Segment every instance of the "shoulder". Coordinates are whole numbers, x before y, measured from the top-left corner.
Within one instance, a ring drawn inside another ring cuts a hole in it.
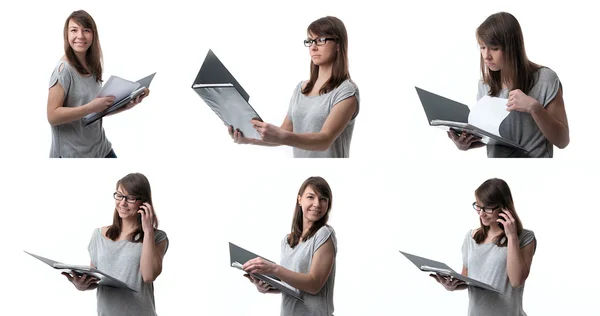
[[[358,91],[358,87],[356,83],[350,79],[348,79],[344,81],[335,89],[354,91],[354,92]]]
[[[165,231],[157,229],[156,228],[154,233],[155,235],[155,242],[158,243],[168,239],[168,237]]]
[[[535,235],[533,231],[528,229],[523,229],[521,233],[519,235],[519,239],[521,240],[526,239],[530,239],[535,238]]]
[[[111,227],[109,226],[105,226],[97,228],[97,231],[100,232],[101,236],[106,236],[106,234],[108,230]]]
[[[316,234],[316,235],[320,236],[324,236],[335,235],[335,231],[332,226],[328,225],[325,225],[319,229]]]
[[[537,70],[537,74],[538,82],[543,83],[552,83],[558,80],[559,80],[559,78],[555,71],[547,67],[543,66]]]
[[[304,89],[307,85],[309,81],[310,80],[304,80],[306,81],[301,81],[297,86],[297,90],[301,90],[300,91]]]

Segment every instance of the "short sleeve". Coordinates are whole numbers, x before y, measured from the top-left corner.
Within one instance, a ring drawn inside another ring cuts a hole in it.
[[[62,61],[58,63],[58,64],[52,74],[49,84],[49,88],[51,88],[58,82],[62,87],[64,91],[64,96],[66,97],[68,93],[71,83],[72,76],[70,67],[66,61]]]
[[[287,115],[288,119],[292,120],[292,113],[293,107],[297,102],[298,98],[298,94],[302,93],[301,92],[303,82],[301,81],[296,87],[294,90],[294,91],[290,100]]]
[[[555,72],[547,67],[539,68],[538,82],[536,84],[536,88],[539,87],[540,102],[545,108],[556,97],[561,86],[560,80]]]
[[[528,245],[532,242],[536,240],[535,236],[533,231],[529,230],[523,229],[519,237],[519,240],[520,248],[523,248]],[[537,241],[536,244],[534,248],[534,254],[535,252],[535,248],[537,248]]]
[[[98,253],[98,239],[99,234],[98,230],[101,230],[101,228],[98,228],[93,231],[88,247],[88,250],[92,264],[96,267],[99,265],[97,265]]]
[[[324,225],[326,226],[321,227],[314,236],[313,239],[313,254],[324,244],[331,238],[334,246],[334,250],[337,254],[337,242],[336,238],[335,233],[332,227],[330,226]]]
[[[339,86],[333,91],[333,97],[332,108],[337,104],[344,100],[349,98],[355,96],[357,103],[357,108],[355,112],[352,117],[352,119],[355,119],[359,112],[360,105],[359,92],[358,87],[350,80],[346,80]]]
[[[462,247],[462,255],[463,265],[468,268],[468,261],[469,247],[470,241],[472,238],[472,232],[470,229],[465,236]]]
[[[167,244],[165,250],[165,255],[169,246],[169,241],[167,235],[164,231],[160,230],[156,230],[155,235],[155,244],[157,244],[165,240],[166,240]]]

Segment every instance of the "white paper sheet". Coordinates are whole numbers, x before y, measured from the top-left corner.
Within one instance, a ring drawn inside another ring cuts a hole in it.
[[[111,76],[99,92],[97,97],[114,96],[115,98],[115,103],[127,97],[134,91],[138,88],[140,84],[136,82],[132,82],[121,78],[116,76]]]
[[[507,117],[509,113],[506,109],[507,99],[493,97],[485,96],[480,99],[470,111],[468,119],[469,124],[476,126],[493,134],[499,136],[501,136],[499,132],[499,127],[503,120]]]

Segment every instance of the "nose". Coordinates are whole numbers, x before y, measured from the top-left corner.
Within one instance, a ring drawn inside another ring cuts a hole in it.
[[[127,203],[125,198],[123,198],[120,202],[119,200],[119,205],[125,207],[123,206],[127,206]]]
[[[483,53],[484,59],[489,60],[491,59],[491,55],[489,49],[485,48],[483,51]]]

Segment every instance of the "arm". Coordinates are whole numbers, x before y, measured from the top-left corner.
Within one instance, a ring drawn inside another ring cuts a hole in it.
[[[507,104],[509,111],[515,110],[531,114],[538,127],[546,139],[559,148],[564,148],[570,143],[568,123],[564,106],[564,101],[562,97],[562,88],[559,88],[558,92],[555,98],[544,108],[537,100],[526,95],[520,90],[514,90],[509,93],[509,101]]]
[[[73,107],[64,107],[63,105],[65,100],[63,87],[58,82],[48,90],[49,92],[47,108],[47,119],[51,126],[59,125],[71,122],[82,118],[89,114],[100,111],[111,105],[114,101],[114,97],[108,97],[96,98],[83,106]]]
[[[283,131],[280,143],[286,145],[306,150],[321,151],[327,150],[339,136],[343,131],[350,121],[358,108],[356,97],[354,96],[341,101],[334,106],[320,131],[316,133],[294,133],[290,131]]]
[[[70,282],[75,286],[77,290],[81,291],[92,290],[96,289],[98,286],[97,282],[100,281],[96,277],[89,275],[85,274],[79,275],[72,271],[68,272],[62,272],[61,274],[65,276],[68,280]],[[90,260],[90,267],[95,268],[92,262]]]
[[[566,148],[570,141],[568,122],[564,105],[564,101],[562,95],[562,88],[560,88],[556,96],[545,108],[538,103],[539,106],[535,106],[531,114],[546,139],[556,146],[561,149]]]
[[[148,96],[150,92],[149,88],[145,88],[144,92],[140,95],[134,99],[132,99],[129,103],[124,106],[123,106],[117,110],[107,114],[105,117],[114,115],[131,109],[138,104],[142,102],[142,100]]]
[[[266,142],[262,140],[256,139],[249,139],[249,143],[253,145],[257,145],[264,146],[274,147],[282,145],[283,144],[276,143],[272,143]],[[281,130],[286,131],[292,133],[293,131],[293,124],[292,122],[287,115],[286,116],[283,122],[280,127]]]
[[[314,254],[309,273],[307,274],[295,272],[278,265],[275,268],[274,274],[289,285],[300,290],[314,295],[318,293],[326,282],[333,268],[333,264],[335,259],[335,254],[333,242],[330,237]]]
[[[526,246],[522,248],[519,247],[519,240],[518,236],[510,236],[508,239],[507,266],[507,273],[511,286],[515,288],[521,287],[525,282],[529,274],[534,252],[536,241],[534,240]]]
[[[157,244],[154,241],[155,236],[154,231],[144,234],[142,253],[140,261],[140,270],[144,282],[149,283],[154,281],[162,273],[162,263],[167,244],[167,240],[164,240]]]

